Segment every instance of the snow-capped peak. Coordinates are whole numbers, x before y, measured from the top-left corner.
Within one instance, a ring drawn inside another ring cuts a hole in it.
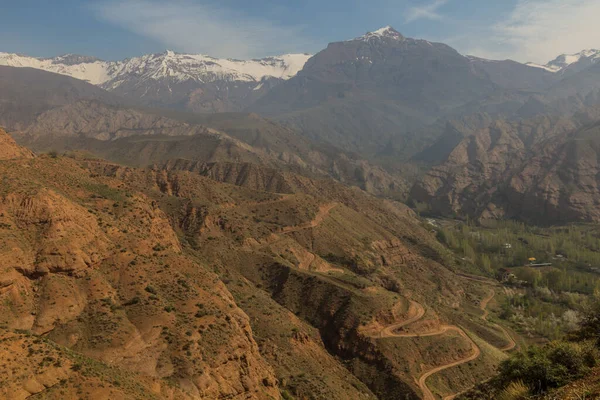
[[[533,63],[526,64],[533,67],[541,68],[551,72],[559,73],[562,72],[569,67],[580,62],[586,62],[595,63],[600,61],[600,50],[590,49],[573,54],[563,54],[559,56],[545,65],[540,65]]]
[[[265,78],[272,77],[282,79],[288,79],[296,75],[300,71],[311,56],[307,54],[289,54],[261,59],[249,60],[218,59],[206,55],[177,53],[171,50],[167,50],[163,53],[146,55],[115,62],[103,61],[92,57],[73,55],[66,55],[48,59],[31,57],[8,53],[0,53],[0,65],[16,67],[29,67],[70,76],[109,89],[114,89],[131,78],[159,80],[164,79],[179,81],[191,80],[201,82],[210,82],[220,80],[230,81],[259,82]]]
[[[559,56],[554,60],[547,64],[550,66],[553,66],[559,68],[563,68],[567,67],[584,59],[596,59],[600,58],[600,50],[588,49],[575,54],[564,54]]]
[[[372,32],[368,32],[364,35],[356,38],[352,40],[358,40],[367,41],[374,38],[384,38],[396,40],[400,41],[405,39],[403,35],[402,35],[391,26],[386,26]]]
[[[70,76],[74,78],[84,80],[97,85],[101,84],[110,79],[107,66],[108,63],[95,58],[69,54],[52,58],[37,58],[19,54],[0,52],[0,65],[15,67],[26,67],[33,68]]]

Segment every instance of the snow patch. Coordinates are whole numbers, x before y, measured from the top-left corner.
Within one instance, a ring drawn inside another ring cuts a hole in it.
[[[552,72],[559,73],[563,71],[570,66],[580,62],[584,60],[588,60],[594,63],[600,61],[600,50],[593,49],[589,49],[573,54],[563,54],[559,56],[545,65],[541,65],[533,63],[526,64],[533,67],[542,68]]]
[[[375,38],[386,38],[400,41],[404,40],[404,36],[403,36],[391,26],[386,26],[372,32],[368,32],[364,35],[348,41],[368,41]]]
[[[547,71],[555,73],[559,71],[560,71],[561,68],[553,66],[545,65],[541,65],[533,63],[526,63],[525,65],[535,68],[538,68],[543,69]]]
[[[17,54],[5,53],[0,53],[0,65],[15,67],[26,67],[44,70],[46,71],[70,76],[77,79],[83,80],[95,85],[99,85],[111,79],[111,77],[108,72],[107,63],[99,60],[92,62],[70,65],[59,62],[64,56],[48,59],[35,58]]]

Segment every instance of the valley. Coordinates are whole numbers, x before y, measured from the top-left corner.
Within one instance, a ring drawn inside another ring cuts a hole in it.
[[[29,399],[414,400],[595,398],[598,394],[600,287],[600,145],[600,51],[592,50],[564,54],[544,65],[464,55],[447,44],[406,36],[389,26],[356,37],[335,41],[313,54],[296,53],[245,60],[171,51],[108,61],[72,54],[47,58],[0,52],[0,360],[0,399]]]
[[[205,265],[227,280],[225,286],[248,315],[274,307],[285,321],[294,316],[297,332],[288,328],[284,342],[276,345],[287,347],[295,343],[313,347],[322,362],[339,363],[328,351],[353,363],[341,368],[339,378],[346,381],[352,373],[369,382],[360,392],[367,398],[374,389],[383,397],[383,388],[396,387],[389,397],[429,390],[425,383],[412,389],[392,374],[375,379],[371,372],[395,363],[359,327],[364,324],[391,322],[389,311],[402,306],[397,294],[384,289],[377,282],[384,277],[389,283],[397,279],[391,265],[405,264],[406,283],[428,270],[448,275],[444,268],[419,254],[432,239],[407,209],[328,181],[312,181],[316,191],[303,191],[282,195],[219,183],[191,172],[134,169],[87,158],[40,156],[27,159],[13,143],[14,151],[2,162],[6,193],[16,193],[12,187],[31,188],[18,196],[32,196],[50,204],[89,209],[87,220],[99,243],[75,227],[64,230],[73,245],[60,245],[60,227],[56,239],[47,230],[36,257],[23,253],[21,260],[29,265],[5,270],[4,292],[15,308],[3,323],[8,328],[36,332],[64,346],[74,346],[85,354],[152,377],[177,376],[178,382],[200,382],[193,368],[171,365],[180,346],[190,342],[183,333],[197,331],[206,347],[211,340],[211,323],[217,309],[205,300],[199,312],[193,304],[204,284],[191,266]],[[314,377],[285,377],[292,366],[270,358],[272,339],[259,339],[258,351],[279,371],[277,381],[286,383],[297,394],[310,392]],[[7,227],[22,226],[24,215],[12,206],[5,202],[3,219],[6,260],[13,259],[10,243],[28,238]],[[105,332],[113,338],[106,343],[84,333],[101,320],[106,320]],[[38,290],[59,290],[48,299],[27,296],[31,284],[40,285]],[[203,357],[213,379],[226,372],[218,366],[219,358],[208,358]],[[158,356],[157,370],[148,370],[138,351]],[[460,298],[455,290],[461,279],[450,274],[445,296]],[[424,337],[460,332],[459,328],[444,325]],[[387,339],[404,339],[398,325],[385,328]],[[392,232],[399,229],[411,235],[415,243],[404,245]],[[252,331],[268,329],[268,324],[264,317],[249,321]],[[351,389],[336,386],[335,380],[325,389],[335,398]],[[132,223],[126,221],[140,211],[159,219]],[[59,316],[53,313],[64,303],[55,301],[64,297],[73,312]],[[418,313],[408,321],[416,323],[426,313],[413,303],[407,314]],[[104,282],[105,288],[99,292],[78,283],[82,278],[84,282]],[[360,221],[361,230],[339,228],[354,220]],[[384,209],[398,213],[395,219],[383,218]],[[167,348],[159,344],[165,331],[168,327]],[[70,303],[68,293],[78,293],[78,303]],[[257,290],[268,294],[247,302]],[[70,267],[70,254],[83,262]],[[71,377],[60,387],[69,394]],[[159,274],[150,281],[134,277]],[[164,292],[174,284],[180,294]],[[130,307],[141,309],[135,315],[127,312]],[[34,309],[33,318],[19,318]],[[171,284],[160,282],[166,278],[178,280]],[[113,267],[120,270],[118,275],[110,276]],[[165,322],[148,324],[145,318]],[[227,344],[214,341],[213,349]],[[260,398],[260,385],[252,390]],[[127,348],[127,357],[116,356]],[[196,312],[198,323],[188,316]],[[155,212],[148,208],[151,198]],[[206,307],[213,310],[204,316]],[[248,215],[256,216],[246,223]]]

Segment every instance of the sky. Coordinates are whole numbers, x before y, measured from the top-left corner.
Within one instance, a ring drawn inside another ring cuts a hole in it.
[[[600,10],[600,0],[286,0],[0,0],[2,20],[0,24],[0,52],[13,52],[42,57],[71,53],[96,56],[108,60],[117,60],[149,53],[158,53],[167,49],[181,52],[206,54],[217,57],[244,59],[287,53],[316,53],[329,43],[353,38],[387,25],[392,26],[406,36],[447,43],[463,54],[495,59],[511,59],[522,62],[545,63],[562,53],[572,53],[591,48],[600,48],[600,25],[597,21]]]

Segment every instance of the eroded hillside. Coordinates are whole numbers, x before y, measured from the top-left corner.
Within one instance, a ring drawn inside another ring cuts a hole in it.
[[[441,164],[432,168],[411,190],[411,199],[417,203],[421,203],[434,213],[446,215],[468,215],[475,218],[514,218],[537,223],[556,223],[597,221],[599,217],[596,201],[598,191],[597,168],[598,158],[597,154],[598,108],[590,108],[572,117],[555,117],[545,116],[518,122],[495,121],[483,128],[466,133]]]
[[[480,303],[489,296],[490,284],[461,277],[448,269],[449,255],[407,207],[331,181],[286,173],[272,186],[267,179],[243,179],[245,167],[232,164],[225,172],[210,174],[193,168],[141,169],[125,167],[95,159],[46,155],[35,157],[10,141],[13,149],[0,165],[3,181],[0,204],[2,329],[8,343],[35,343],[56,349],[40,365],[8,363],[3,367],[13,371],[2,387],[10,398],[24,398],[33,393],[52,398],[57,392],[74,399],[85,389],[91,399],[119,395],[125,398],[267,399],[285,397],[316,399],[390,399],[456,394],[492,374],[509,339],[501,329],[481,317]],[[418,304],[424,312],[414,319],[412,304]],[[252,176],[268,177],[268,170],[253,172]],[[405,325],[411,334],[399,332]]]
[[[5,329],[27,331],[105,364],[157,379],[156,383],[149,383],[145,390],[158,396],[172,392],[169,386],[174,383],[191,397],[210,398],[278,398],[277,382],[271,368],[261,357],[251,331],[248,316],[237,307],[231,294],[214,273],[201,263],[184,253],[167,217],[152,200],[143,195],[101,183],[90,177],[90,172],[71,160],[39,158],[2,162],[2,200],[0,204],[2,246],[1,250],[3,311],[1,324]],[[7,389],[6,396],[20,398],[56,386],[43,383],[33,389],[29,383],[31,368],[8,380],[16,391]],[[69,379],[72,374],[57,371],[63,390],[72,390]],[[9,367],[17,371],[24,366],[15,364]],[[61,360],[60,352],[54,359]]]

